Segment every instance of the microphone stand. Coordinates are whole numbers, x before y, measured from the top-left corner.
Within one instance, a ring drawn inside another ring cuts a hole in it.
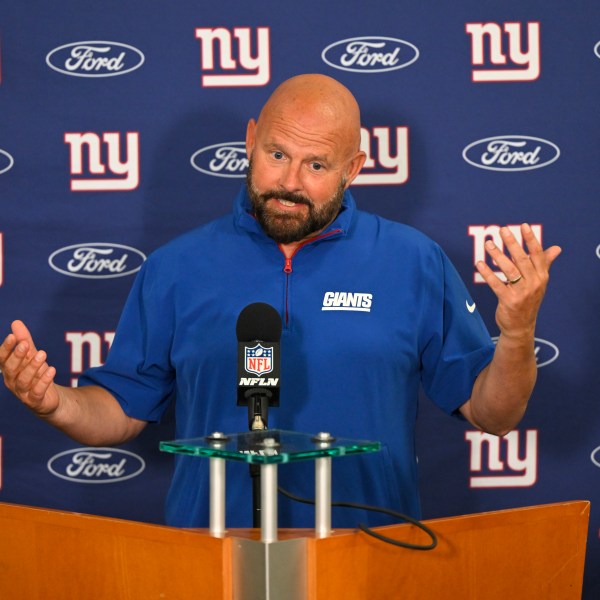
[[[248,418],[250,431],[261,431],[267,429],[269,400],[272,396],[271,391],[261,388],[253,388],[246,391],[245,396],[248,400]],[[256,464],[250,464],[249,469],[252,480],[252,500],[253,507],[252,512],[254,528],[261,528],[262,521],[261,516],[261,474],[260,465]]]

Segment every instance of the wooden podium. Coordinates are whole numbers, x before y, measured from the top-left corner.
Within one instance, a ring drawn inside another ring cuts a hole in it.
[[[274,549],[273,558],[286,556],[286,544],[295,543],[293,567],[306,567],[296,587],[298,597],[314,600],[442,599],[563,600],[581,598],[589,509],[588,501],[569,502],[426,521],[427,525],[438,535],[438,547],[430,551],[417,551],[394,547],[355,530],[334,530],[329,537],[316,538],[311,530],[280,530],[279,541],[267,545],[259,541],[259,530],[230,530],[222,537],[213,537],[203,530],[191,530],[0,503],[0,597],[4,600],[199,600],[240,600],[254,597],[239,587],[239,563],[250,544]],[[375,528],[379,532],[395,539],[416,543],[429,541],[417,527],[408,524]],[[261,600],[275,600],[278,595],[263,596]]]

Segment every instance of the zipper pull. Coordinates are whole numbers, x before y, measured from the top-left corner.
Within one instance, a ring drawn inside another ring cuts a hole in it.
[[[287,274],[292,273],[292,258],[285,258],[284,272]]]

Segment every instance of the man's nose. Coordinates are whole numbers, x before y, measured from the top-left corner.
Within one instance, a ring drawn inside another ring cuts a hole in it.
[[[290,163],[281,169],[279,183],[282,188],[290,192],[298,192],[303,189],[301,179],[301,165],[297,165],[293,163]]]

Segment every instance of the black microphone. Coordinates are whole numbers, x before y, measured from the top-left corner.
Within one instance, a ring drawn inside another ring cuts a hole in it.
[[[249,429],[267,429],[269,406],[279,407],[280,366],[280,341],[282,329],[282,322],[278,311],[269,304],[258,302],[246,306],[239,315],[236,326],[236,333],[238,341],[238,383],[237,406],[248,406]]]

